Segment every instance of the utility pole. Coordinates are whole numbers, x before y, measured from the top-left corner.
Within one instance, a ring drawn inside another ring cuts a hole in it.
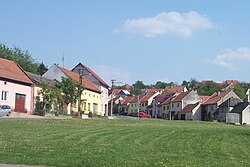
[[[140,112],[139,108],[140,108],[139,96],[138,94],[137,101],[138,105],[137,103],[137,108],[138,114],[137,112],[138,116],[138,121],[139,119],[139,110]]]
[[[111,81],[111,111],[110,115],[112,118],[113,114],[113,88],[115,80],[113,78]]]
[[[79,84],[78,91],[79,95],[78,106],[78,116],[80,119],[82,115],[81,110],[81,101],[82,87],[82,81],[83,73],[83,69],[79,69]]]

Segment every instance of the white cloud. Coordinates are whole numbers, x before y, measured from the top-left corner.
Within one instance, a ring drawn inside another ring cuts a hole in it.
[[[224,50],[220,53],[216,55],[216,57],[209,61],[209,62],[218,66],[232,70],[234,70],[236,69],[238,64],[240,63],[242,65],[248,62],[250,62],[250,48],[240,48],[235,50],[231,49],[226,49]]]
[[[122,83],[131,83],[131,78],[130,74],[126,71],[124,71],[120,69],[104,65],[95,65],[93,68],[93,69],[104,81],[110,85],[111,85],[111,79],[115,79],[119,84],[119,82]]]
[[[125,32],[131,34],[138,34],[142,35],[146,37],[154,37],[158,35],[175,35],[187,37],[191,36],[193,32],[201,30],[204,30],[212,28],[212,23],[209,18],[194,11],[191,11],[187,13],[171,12],[164,12],[157,15],[153,17],[134,19],[129,19],[123,24],[121,29],[116,32]]]

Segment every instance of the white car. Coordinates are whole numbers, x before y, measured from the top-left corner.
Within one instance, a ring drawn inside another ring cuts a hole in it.
[[[0,105],[0,116],[10,116],[11,112],[11,107],[7,105]]]

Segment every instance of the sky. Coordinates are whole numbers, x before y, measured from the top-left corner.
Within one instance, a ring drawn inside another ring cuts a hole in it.
[[[10,47],[16,46],[29,52],[37,62],[42,62],[49,67],[56,63],[70,70],[80,62],[88,66],[104,79],[109,85],[114,78],[118,83],[126,83],[131,84],[139,80],[146,84],[153,84],[158,81],[182,83],[183,79],[188,81],[193,78],[199,81],[206,80],[212,80],[219,82],[230,79],[249,82],[250,60],[250,9],[249,11],[250,1],[246,0],[239,1],[231,0],[190,0],[186,1],[176,0],[107,0],[103,1],[99,0],[0,0],[0,13],[1,17],[0,28],[0,42]]]

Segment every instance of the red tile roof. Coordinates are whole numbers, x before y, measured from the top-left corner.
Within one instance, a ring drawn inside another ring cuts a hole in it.
[[[173,97],[169,97],[169,98],[165,100],[162,104],[163,105],[169,105],[170,104],[172,99],[173,99]]]
[[[101,92],[88,78],[83,76],[82,79],[82,84],[84,87],[85,88],[91,90],[95,92],[101,93]],[[77,82],[78,84],[79,82],[80,75],[76,73],[66,69],[62,67],[57,66],[59,67],[57,68],[60,68],[62,71],[63,72],[70,78]]]
[[[204,105],[215,104],[220,101],[223,97],[227,95],[229,92],[218,92],[220,93],[215,92],[212,96],[202,103]]]
[[[146,89],[141,89],[142,93],[147,93],[145,92],[150,93],[155,93],[161,90],[162,89],[149,88],[144,88]]]
[[[125,98],[121,101],[121,105],[125,105],[129,103],[131,103],[131,102],[134,98],[134,96],[129,96]]]
[[[32,80],[28,77],[28,76],[23,70],[16,62],[9,60],[1,58],[0,59],[0,77],[13,80],[22,82],[30,84],[33,84]]]
[[[179,93],[184,92],[185,87],[183,86],[167,86],[164,91],[164,93],[169,94]]]
[[[72,70],[72,71],[78,66],[80,65],[86,69],[90,74],[91,72],[92,77],[93,76],[101,83],[106,87],[108,88],[109,86],[106,82],[99,77],[95,72],[85,65],[81,63],[80,63],[73,69]]]
[[[199,105],[199,102],[198,102],[194,104],[189,104],[184,107],[181,112],[190,112],[196,107]]]
[[[146,94],[148,95],[143,95],[145,96],[141,97],[140,102],[146,102],[153,96],[155,95],[153,94]]]
[[[200,100],[201,98],[201,103],[202,103],[209,99],[211,96],[207,96],[199,95]]]
[[[172,101],[173,103],[176,102],[181,102],[179,101],[183,100],[184,97],[190,93],[191,92],[183,92],[181,93],[175,97]]]

